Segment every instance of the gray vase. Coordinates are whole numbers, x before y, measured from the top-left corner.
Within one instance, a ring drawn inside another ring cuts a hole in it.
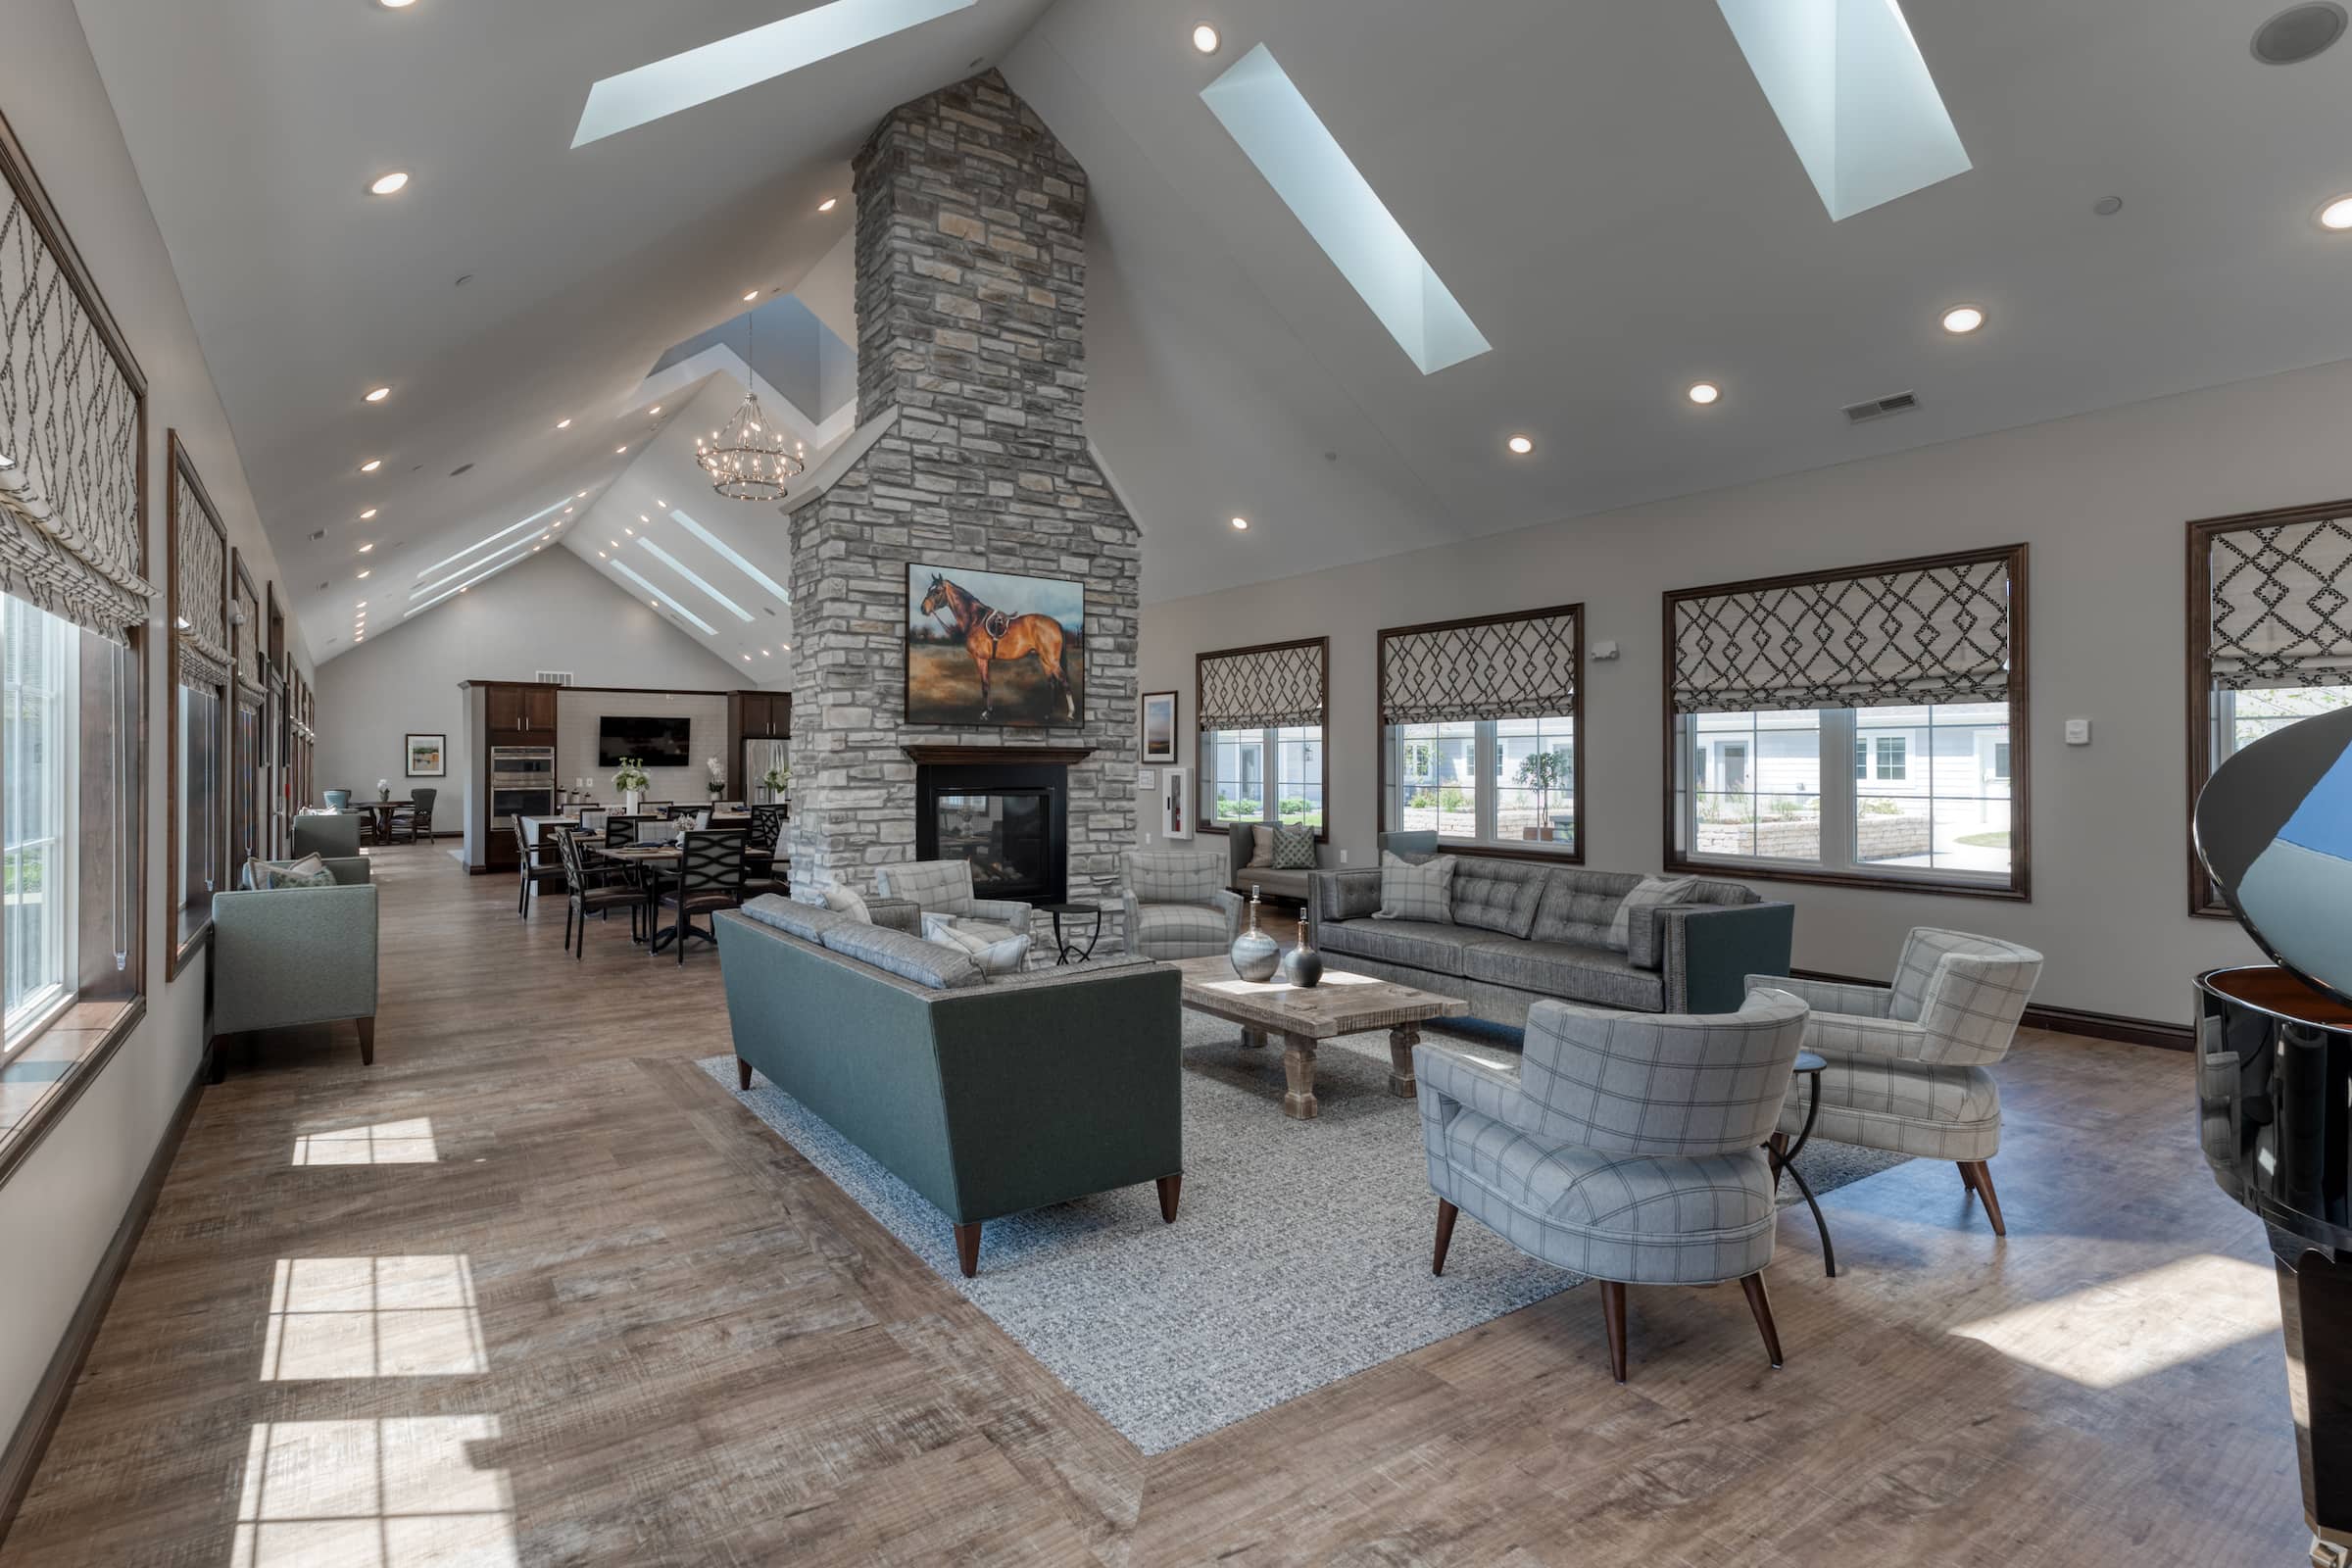
[[[1302,923],[1300,944],[1284,956],[1281,966],[1281,977],[1289,984],[1303,989],[1311,989],[1318,985],[1324,971],[1324,963],[1320,953],[1311,945],[1311,938]]]
[[[1229,958],[1238,977],[1247,982],[1266,982],[1274,977],[1281,963],[1281,951],[1277,943],[1257,929],[1257,893],[1253,887],[1250,907],[1250,921],[1248,927],[1232,944],[1229,950]]]

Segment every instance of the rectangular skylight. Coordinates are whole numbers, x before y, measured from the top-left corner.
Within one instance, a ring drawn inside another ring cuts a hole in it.
[[[571,146],[575,147],[717,99],[974,5],[977,0],[836,0],[593,83]]]
[[[753,619],[751,612],[743,609],[647,537],[639,536],[636,542],[642,547],[741,620],[748,622]]]
[[[1834,221],[1842,220],[1968,171],[1972,166],[1897,0],[1718,0],[1719,7]]]
[[[1267,48],[1260,43],[1202,90],[1200,96],[1251,162],[1425,375],[1489,352],[1491,346]]]
[[[615,561],[612,564],[616,570],[636,583],[648,593],[659,599],[683,618],[698,627],[707,635],[715,635],[715,629],[691,612],[673,597],[623,563]]]
[[[431,583],[416,588],[410,595],[412,600],[421,597],[496,560],[543,540],[551,530],[543,528],[538,532],[521,538],[489,555],[472,561]]]
[[[419,571],[416,576],[420,580],[443,567],[463,560],[480,550],[531,524],[567,504],[571,498],[566,496],[525,518],[474,543]]]
[[[789,604],[790,592],[770,578],[735,550],[680,510],[671,509],[669,514],[692,534],[760,586],[777,596],[780,602]]]
[[[407,618],[430,609],[439,603],[493,575],[497,574],[518,564],[521,558],[516,557],[479,570],[453,585],[444,588],[432,598],[404,611],[402,618]],[[452,582],[450,578],[444,578],[445,583]]]

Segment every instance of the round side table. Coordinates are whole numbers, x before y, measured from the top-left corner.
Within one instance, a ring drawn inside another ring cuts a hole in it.
[[[1052,917],[1057,966],[1084,961],[1090,958],[1102,933],[1102,906],[1094,903],[1074,902],[1047,904],[1036,906]],[[1086,929],[1084,948],[1079,947],[1075,939],[1078,934],[1077,921],[1091,919],[1091,925]],[[1064,938],[1063,921],[1066,916],[1073,922],[1069,939]]]
[[[1808,1097],[1805,1118],[1796,1139],[1783,1152],[1768,1144],[1766,1150],[1775,1181],[1784,1171],[1791,1178],[1811,1211],[1822,1242],[1826,1274],[1834,1279],[1837,1274],[1835,1252],[1826,1220],[1810,1186],[1793,1162],[1809,1141],[1818,1115],[1822,1075],[1827,1065],[1826,1058],[1810,1051],[1800,1051],[1792,1071],[1808,1080]]]

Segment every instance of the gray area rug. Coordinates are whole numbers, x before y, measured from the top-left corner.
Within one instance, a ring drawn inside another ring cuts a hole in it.
[[[1160,1223],[1153,1188],[1143,1185],[986,1224],[978,1278],[959,1276],[948,1218],[794,1100],[761,1079],[739,1094],[731,1054],[699,1064],[1146,1453],[1157,1453],[1372,1366],[1583,1283],[1582,1277],[1533,1261],[1473,1220],[1458,1228],[1443,1279],[1428,1271],[1435,1218],[1414,1102],[1389,1095],[1386,1031],[1328,1041],[1318,1055],[1318,1120],[1298,1123],[1282,1116],[1281,1050],[1243,1051],[1236,1026],[1186,1012],[1184,1088],[1185,1181],[1177,1223]],[[1904,1158],[1817,1142],[1800,1162],[1818,1193],[1846,1185],[1903,1162]],[[1517,1032],[1471,1027],[1427,1036],[1497,1062],[1514,1060]],[[1782,1202],[1798,1200],[1784,1181]]]

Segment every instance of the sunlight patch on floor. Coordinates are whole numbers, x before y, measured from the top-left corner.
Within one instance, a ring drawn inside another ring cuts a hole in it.
[[[1952,1334],[1982,1343],[2012,1358],[2088,1388],[2109,1390],[2254,1337],[2278,1335],[2280,1321],[2273,1271],[2253,1263],[2210,1253],[2191,1256],[1954,1327]]]
[[[463,1255],[399,1255],[375,1257],[279,1259],[275,1266],[261,1377],[263,1381],[473,1375],[488,1369],[468,1258]]]
[[[296,1136],[291,1163],[296,1166],[425,1163],[438,1161],[438,1152],[430,1118],[422,1117]]]
[[[505,1470],[480,1468],[468,1454],[468,1445],[501,1437],[496,1416],[470,1416],[266,1423],[251,1432],[234,1536],[230,1568],[514,1568],[518,1564],[512,1487]]]

